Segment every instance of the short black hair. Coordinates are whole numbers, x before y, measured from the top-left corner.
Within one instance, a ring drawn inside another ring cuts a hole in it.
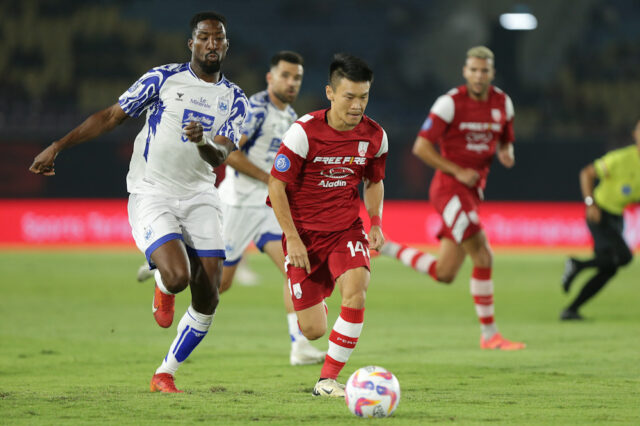
[[[334,55],[333,60],[330,65],[328,80],[329,84],[334,88],[338,80],[342,78],[346,78],[351,81],[356,82],[373,82],[373,72],[365,61],[352,55],[345,53],[338,53]]]
[[[227,24],[226,17],[219,13],[212,11],[204,11],[195,14],[190,20],[190,24],[191,36],[197,27],[198,23],[202,21],[211,19],[216,20],[222,23],[226,32],[227,28]]]
[[[280,61],[283,61],[304,66],[304,60],[302,56],[296,52],[283,50],[278,52],[272,57],[270,62],[272,67],[277,66]]]

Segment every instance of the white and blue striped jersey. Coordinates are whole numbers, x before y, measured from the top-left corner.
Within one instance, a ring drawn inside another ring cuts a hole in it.
[[[242,132],[249,139],[241,149],[251,162],[268,174],[273,164],[275,156],[280,146],[284,134],[295,121],[297,116],[292,107],[288,105],[284,110],[280,110],[271,102],[267,90],[256,93],[250,97],[247,118],[243,125]],[[226,205],[241,206],[258,206],[265,205],[268,192],[267,185],[260,181],[238,172],[229,166],[225,178],[219,187],[219,193],[222,200]]]
[[[197,146],[184,136],[183,129],[190,121],[197,121],[202,124],[205,134],[212,138],[217,135],[225,136],[237,145],[241,134],[241,128],[248,106],[247,98],[239,87],[222,77],[218,83],[212,83],[199,79],[192,70],[189,63],[161,65],[148,71],[119,98],[120,107],[131,117],[138,117],[146,110],[146,123],[136,137],[127,180],[128,193],[163,195],[183,198],[194,194],[214,190],[215,176],[212,167],[200,157]]]

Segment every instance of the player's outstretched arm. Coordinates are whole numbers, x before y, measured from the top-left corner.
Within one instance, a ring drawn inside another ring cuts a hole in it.
[[[238,150],[231,152],[225,162],[228,165],[232,167],[237,171],[262,182],[268,185],[269,177],[270,175],[252,163],[242,151]],[[243,135],[238,145],[241,147],[245,144],[248,139],[246,135]]]
[[[370,247],[375,250],[379,250],[384,245],[384,237],[382,232],[381,223],[377,224],[375,223],[382,217],[384,193],[384,185],[382,180],[378,182],[372,182],[366,179],[365,178],[364,183],[363,195],[365,206],[370,218],[372,218],[372,225],[368,236]]]
[[[93,139],[111,130],[124,121],[128,116],[122,109],[118,103],[95,113],[90,116],[82,123],[62,138],[52,143],[45,149],[41,153],[36,156],[29,170],[34,173],[49,176],[55,175],[54,161],[57,156],[62,150]]]
[[[271,175],[269,178],[268,186],[269,198],[276,217],[281,227],[286,238],[287,252],[287,256],[290,264],[296,267],[305,268],[308,274],[310,271],[310,264],[306,248],[299,235],[293,221],[287,196],[285,190],[287,183]]]
[[[414,143],[412,153],[429,166],[442,171],[453,176],[459,181],[469,187],[474,187],[480,177],[476,170],[469,168],[463,168],[440,155],[431,142],[424,137],[418,136]]]
[[[507,168],[512,168],[515,164],[515,158],[513,144],[511,143],[499,143],[497,151],[497,155],[498,159],[503,166]]]

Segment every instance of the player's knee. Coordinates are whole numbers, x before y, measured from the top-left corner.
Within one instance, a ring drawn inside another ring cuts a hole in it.
[[[630,263],[633,257],[633,256],[630,250],[625,250],[627,251],[622,252],[618,260],[618,266],[624,266]]]
[[[450,268],[446,267],[442,267],[440,263],[437,263],[435,269],[435,278],[439,283],[448,284],[452,283],[455,279],[457,275],[457,269]]]
[[[190,278],[190,272],[187,270],[168,270],[161,273],[162,277],[162,281],[165,286],[170,292],[175,294],[180,292],[187,288],[189,284]]]
[[[456,276],[456,274],[451,272],[445,271],[447,272],[438,272],[437,275],[437,281],[444,284],[450,284],[455,280]]]
[[[613,277],[617,272],[618,267],[612,264],[611,264],[598,268],[598,273],[605,276],[609,278]]]
[[[326,324],[312,324],[302,325],[301,323],[300,327],[302,334],[309,340],[316,340],[320,338],[326,334],[327,328]]]
[[[223,276],[220,283],[219,290],[219,294],[223,293],[228,290],[231,286],[233,281],[231,277],[227,277]]]

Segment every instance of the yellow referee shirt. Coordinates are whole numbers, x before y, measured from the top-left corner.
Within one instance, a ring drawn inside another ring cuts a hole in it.
[[[594,190],[594,199],[599,206],[610,213],[618,215],[622,215],[625,207],[629,204],[636,201],[640,201],[640,150],[636,144],[611,151],[594,162],[595,169],[599,179],[599,183]]]

